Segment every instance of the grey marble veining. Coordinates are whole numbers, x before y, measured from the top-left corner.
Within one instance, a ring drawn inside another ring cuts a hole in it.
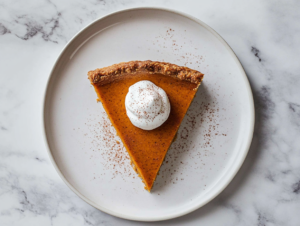
[[[158,225],[252,225],[263,226],[300,225],[300,56],[300,1],[270,1],[266,0],[242,1],[227,0],[223,1],[180,1],[120,0],[110,1],[106,0],[70,1],[65,0],[25,1],[0,0],[0,221],[0,225]],[[125,8],[139,6],[161,6],[186,12],[204,21],[221,34],[234,50],[244,66],[252,88],[255,101],[256,121],[254,138],[246,160],[238,174],[226,189],[214,200],[199,210],[180,218],[164,222],[150,223],[131,222],[113,217],[94,209],[79,198],[61,181],[48,159],[42,135],[41,118],[41,109],[44,89],[51,68],[59,53],[68,40],[87,24],[108,13]]]

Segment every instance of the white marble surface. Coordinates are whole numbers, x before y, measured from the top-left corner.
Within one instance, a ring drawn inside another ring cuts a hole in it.
[[[168,225],[256,225],[260,226],[283,225],[300,225],[300,63],[300,1],[276,1],[264,0],[242,1],[234,0],[204,1],[181,0],[176,1],[100,0],[76,1],[64,0],[27,0],[0,0],[0,221],[0,225]],[[224,37],[239,57],[246,71],[254,93],[256,109],[256,122],[254,138],[247,159],[238,174],[226,189],[214,200],[202,208],[186,216],[165,222],[151,223],[132,222],[113,217],[91,207],[75,195],[61,180],[50,163],[42,136],[41,115],[42,100],[47,78],[55,60],[67,41],[83,27],[99,17],[116,10],[139,6],[161,6],[186,12],[204,21]]]

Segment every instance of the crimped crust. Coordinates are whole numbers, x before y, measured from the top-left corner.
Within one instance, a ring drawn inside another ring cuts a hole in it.
[[[177,78],[181,80],[189,81],[189,82],[197,84],[199,86],[203,78],[204,74],[198,71],[190,69],[190,68],[164,62],[160,62],[147,60],[148,61],[136,61],[124,62],[106,67],[94,70],[88,72],[88,77],[92,84],[104,84],[114,80],[119,76],[125,75],[130,73],[131,74],[143,73],[158,74],[162,74]]]

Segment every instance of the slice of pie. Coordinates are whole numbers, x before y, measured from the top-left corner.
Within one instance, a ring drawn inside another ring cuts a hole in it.
[[[88,77],[91,83],[94,87],[98,97],[98,101],[101,101],[106,112],[129,154],[134,168],[144,182],[146,190],[150,191],[168,150],[190,105],[204,76],[201,72],[187,68],[164,62],[142,61],[133,61],[129,62],[125,62],[88,72]],[[150,81],[165,91],[169,99],[171,110],[168,119],[160,126],[152,130],[143,130],[133,125],[127,115],[125,107],[125,98],[130,87],[134,84],[144,80]]]

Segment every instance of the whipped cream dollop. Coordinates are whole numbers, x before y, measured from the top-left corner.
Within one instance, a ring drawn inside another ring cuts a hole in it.
[[[138,127],[145,130],[152,130],[160,126],[168,119],[171,109],[169,100],[167,95],[164,90],[157,86],[153,83],[149,81],[144,80],[136,83],[129,87],[129,91],[126,96],[125,100],[125,104],[127,115],[134,126]]]

